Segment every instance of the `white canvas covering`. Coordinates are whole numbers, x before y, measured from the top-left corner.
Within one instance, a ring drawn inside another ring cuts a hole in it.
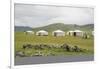
[[[34,34],[34,32],[32,31],[27,31],[24,33],[29,34]]]
[[[48,32],[44,30],[39,30],[41,31],[36,32],[36,35],[41,36],[47,36],[48,34]]]
[[[75,31],[69,31],[68,30],[67,35],[73,36],[73,32]]]
[[[74,31],[74,36],[83,36],[83,31],[77,30]]]
[[[52,34],[54,36],[65,36],[65,32],[61,30],[55,30],[57,31],[53,31]]]
[[[83,36],[83,34],[84,32],[79,30],[75,30],[73,31],[69,31],[68,30],[67,35],[74,36]]]

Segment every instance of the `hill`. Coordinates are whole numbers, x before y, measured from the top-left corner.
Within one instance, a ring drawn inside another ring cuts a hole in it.
[[[94,24],[80,25],[72,24],[68,24],[58,23],[54,23],[56,24],[51,24],[46,26],[34,28],[28,27],[19,26],[15,26],[15,31],[22,31],[33,30],[34,31],[45,30],[50,32],[56,30],[60,29],[61,30],[65,31],[79,29],[77,30],[90,31],[94,30]]]
[[[34,30],[30,27],[22,26],[15,26],[15,31],[19,31],[19,32],[23,31]]]
[[[57,24],[52,24],[47,26],[35,28],[32,29],[35,31],[37,31],[42,29],[43,30],[50,31],[48,32],[60,29],[61,30],[65,31],[78,29],[79,30],[88,31],[92,31],[94,28],[94,24],[81,25],[80,27],[80,25],[72,24],[68,24],[56,23]]]

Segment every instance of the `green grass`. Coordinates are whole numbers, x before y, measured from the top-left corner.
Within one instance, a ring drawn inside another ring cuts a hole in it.
[[[53,44],[57,45],[61,45],[65,43],[66,43],[71,46],[75,46],[76,45],[81,48],[83,49],[87,49],[89,51],[83,52],[67,52],[61,49],[53,49],[51,50],[52,49],[39,50],[46,54],[46,53],[49,54],[47,53],[52,53],[56,55],[81,55],[79,54],[84,55],[88,55],[93,54],[94,50],[93,52],[94,48],[94,38],[92,36],[88,39],[84,39],[80,37],[67,36],[63,37],[55,37],[51,35],[51,34],[50,32],[49,36],[36,36],[35,34],[33,35],[28,34],[27,36],[24,32],[15,32],[15,51],[24,51],[26,55],[32,56],[31,55],[35,54],[36,51],[39,51],[34,49],[29,49],[23,50],[22,48],[23,44],[28,44],[26,43],[35,44],[45,44],[49,45]]]

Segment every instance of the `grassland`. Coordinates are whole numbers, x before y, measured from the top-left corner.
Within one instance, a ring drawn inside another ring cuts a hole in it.
[[[26,50],[22,49],[23,44],[34,44],[32,45],[37,44],[42,44],[53,45],[51,44],[57,45],[61,45],[65,43],[66,43],[71,46],[75,46],[76,45],[81,48],[83,49],[87,49],[86,50],[85,52],[67,52],[61,49],[51,49],[39,50],[44,53],[44,54],[53,53],[53,55],[61,55],[59,56],[63,55],[67,55],[65,56],[70,55],[90,55],[94,53],[94,39],[92,35],[89,39],[84,39],[80,37],[67,36],[63,37],[55,37],[51,35],[51,34],[50,32],[48,36],[36,36],[35,34],[33,35],[28,34],[27,36],[24,32],[15,32],[15,51],[24,51],[26,55],[31,56],[35,54],[38,50],[32,49],[24,49]],[[47,55],[43,55],[45,56]]]

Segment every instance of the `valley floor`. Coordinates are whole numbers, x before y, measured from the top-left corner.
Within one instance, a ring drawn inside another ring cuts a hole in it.
[[[78,37],[68,36],[67,35],[63,37],[55,37],[50,34],[48,35],[50,36],[40,36],[32,35],[28,34],[28,35],[23,32],[15,32],[15,53],[19,51],[26,53],[24,54],[30,57],[35,56],[33,55],[37,53],[37,51],[43,52],[42,53],[45,55],[43,56],[48,56],[45,54],[52,53],[49,55],[54,56],[52,55],[57,56],[61,55],[59,56],[63,55],[62,56],[66,55],[64,56],[69,55],[93,55],[94,53],[94,39],[92,35],[89,39],[83,39],[82,37]],[[86,49],[85,50],[84,52],[66,52],[65,50],[58,48],[60,49],[51,48],[53,49],[46,48],[48,49],[41,50],[37,50],[33,48],[31,49],[23,49],[23,45],[24,45],[27,44],[35,45],[38,44],[36,45],[42,44],[53,45],[57,46],[61,46],[63,44],[68,44],[70,47],[77,46],[82,49]]]

